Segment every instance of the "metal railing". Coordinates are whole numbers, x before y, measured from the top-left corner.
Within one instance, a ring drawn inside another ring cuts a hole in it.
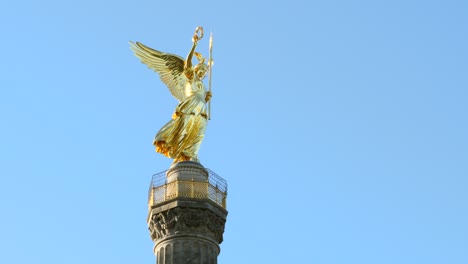
[[[206,169],[208,176],[207,181],[182,180],[178,180],[170,182],[167,181],[167,170],[153,175],[152,178],[149,190],[148,205],[151,206],[181,197],[183,198],[202,199],[208,199],[214,202],[226,210],[227,182],[222,178],[212,171],[208,169]]]

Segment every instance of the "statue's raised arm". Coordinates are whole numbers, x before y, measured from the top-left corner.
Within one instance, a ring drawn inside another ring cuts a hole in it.
[[[179,56],[168,53],[161,52],[148,47],[138,42],[134,43],[130,42],[131,48],[139,59],[150,68],[157,72],[163,82],[169,89],[171,93],[179,102],[173,115],[171,120],[162,127],[156,135],[153,143],[157,152],[161,153],[170,158],[174,159],[174,163],[181,161],[194,161],[198,162],[198,150],[203,139],[207,123],[207,103],[211,97],[211,92],[207,91],[202,81],[208,69],[204,58],[198,53],[195,50],[199,40],[203,39],[203,27],[198,27],[195,31],[194,35],[192,39],[193,44],[185,60]],[[192,65],[192,59],[195,54],[199,62],[194,68]]]

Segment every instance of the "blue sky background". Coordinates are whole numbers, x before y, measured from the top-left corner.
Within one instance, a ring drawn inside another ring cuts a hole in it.
[[[185,56],[191,46],[191,37],[196,26],[201,25],[214,34],[214,60],[212,116],[200,154],[201,163],[226,179],[229,184],[228,205],[229,215],[218,261],[222,264],[245,263],[396,264],[435,263],[468,264],[468,91],[468,2],[460,0],[390,1],[181,1],[4,1],[0,3],[1,58],[0,63],[0,263],[155,263],[146,222],[148,189],[151,175],[167,169],[172,161],[154,152],[152,142],[154,135],[169,119],[177,103],[156,75],[130,52],[128,41],[140,41],[156,49]],[[206,54],[208,41],[205,37],[198,50]]]

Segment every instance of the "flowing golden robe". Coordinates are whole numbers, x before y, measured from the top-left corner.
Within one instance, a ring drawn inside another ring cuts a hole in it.
[[[207,123],[207,102],[211,97],[211,91],[206,91],[202,81],[208,69],[203,56],[195,51],[198,42],[203,36],[203,27],[197,27],[192,38],[193,45],[185,60],[177,55],[161,52],[146,46],[138,42],[134,43],[130,42],[131,48],[142,62],[159,74],[161,79],[167,86],[172,95],[180,102],[176,109],[171,121],[162,127],[156,135],[153,144],[156,148],[156,151],[170,158],[174,159],[174,163],[181,161],[198,161],[198,151],[204,136]],[[192,68],[192,59],[195,54],[200,63]],[[210,61],[210,68],[213,62]]]
[[[194,81],[190,84],[190,89],[189,96],[177,106],[172,120],[162,127],[156,135],[153,143],[156,147],[156,151],[163,154],[168,157],[174,159],[174,163],[187,160],[198,161],[198,150],[203,139],[207,123],[206,104],[206,92],[203,83],[197,78],[193,78]]]

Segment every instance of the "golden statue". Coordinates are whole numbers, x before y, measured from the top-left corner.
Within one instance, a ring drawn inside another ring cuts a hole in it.
[[[179,56],[158,51],[148,47],[138,42],[134,43],[130,42],[131,48],[142,62],[159,74],[160,78],[167,86],[174,97],[179,101],[171,120],[159,130],[155,137],[153,144],[156,148],[156,151],[170,158],[174,159],[174,163],[181,161],[194,161],[198,162],[198,151],[202,142],[209,117],[209,107],[207,104],[211,97],[211,91],[207,91],[202,81],[213,62],[210,57],[209,67],[205,63],[205,58],[195,50],[199,40],[203,38],[203,28],[198,26],[192,39],[193,45],[185,60]],[[194,68],[192,65],[192,58],[194,54],[199,62]],[[211,57],[211,40],[210,38],[210,55]],[[210,70],[210,87],[211,85],[211,69]]]

